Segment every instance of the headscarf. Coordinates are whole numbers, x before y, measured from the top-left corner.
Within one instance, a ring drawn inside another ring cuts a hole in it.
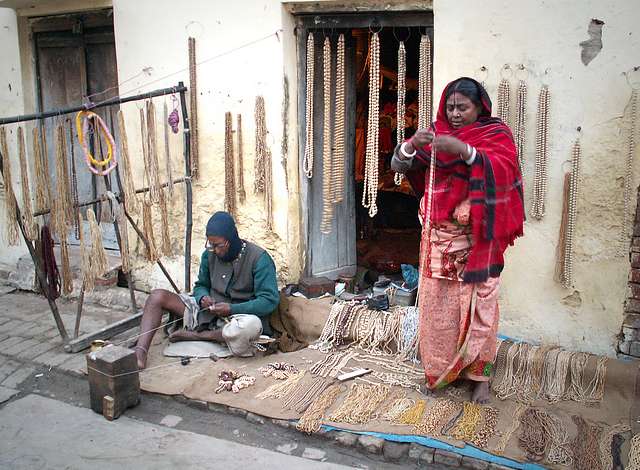
[[[209,220],[206,227],[206,236],[219,236],[229,241],[229,248],[225,256],[219,258],[223,261],[228,262],[234,260],[238,255],[242,248],[242,241],[238,235],[237,229],[233,218],[229,213],[221,211],[217,211]]]
[[[522,179],[512,132],[499,118],[491,117],[491,101],[481,84],[471,78],[463,77],[448,84],[441,97],[436,119],[431,126],[436,135],[450,135],[476,148],[476,158],[471,166],[467,165],[458,154],[437,152],[432,212],[432,223],[451,221],[455,208],[468,197],[471,202],[471,219],[473,242],[463,277],[464,282],[484,282],[490,277],[499,277],[504,265],[503,254],[506,247],[512,244],[516,238],[523,235],[524,209]],[[462,80],[470,81],[477,87],[480,98],[480,113],[476,122],[458,129],[451,127],[446,114],[446,92]],[[428,184],[428,171],[422,170],[408,175],[413,186],[419,194],[423,194]],[[428,166],[431,161],[431,144],[417,150],[417,158]]]

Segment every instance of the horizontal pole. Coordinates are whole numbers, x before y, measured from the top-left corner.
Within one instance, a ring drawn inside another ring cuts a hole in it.
[[[88,110],[145,99],[186,91],[188,89],[183,86],[173,86],[175,87],[166,88],[124,98],[118,97],[111,98],[97,103],[88,103],[84,105],[32,114],[9,117],[4,118],[0,118],[0,125],[42,119],[76,112],[84,110]]]
[[[142,318],[143,311],[141,311],[133,315],[117,322],[106,326],[92,333],[89,333],[69,341],[64,347],[65,351],[69,353],[75,353],[81,351],[90,347],[92,341],[97,340],[106,340],[138,326]]]
[[[79,203],[77,207],[83,207],[91,205],[96,203],[103,202],[107,202],[108,198],[105,194],[97,198]],[[34,212],[33,216],[35,217],[45,215],[50,213],[52,211],[49,209]],[[146,187],[135,190],[136,194],[146,193],[150,191],[150,187]],[[185,183],[186,178],[182,177],[173,180],[173,184]],[[121,193],[116,193],[115,196],[118,201],[122,203],[122,197]],[[166,187],[170,184],[167,182],[161,184],[161,187]]]

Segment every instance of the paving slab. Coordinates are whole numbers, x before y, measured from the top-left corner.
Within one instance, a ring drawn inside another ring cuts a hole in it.
[[[7,401],[19,393],[19,390],[2,386],[0,386],[0,404],[3,403]]]
[[[36,339],[37,342],[34,346],[20,352],[17,355],[18,358],[28,360],[32,360],[36,357],[59,346],[59,345],[52,341],[45,341]]]
[[[0,384],[7,377],[15,371],[21,364],[18,362],[8,358],[4,357],[0,357]]]
[[[285,454],[202,435],[137,421],[123,416],[114,421],[108,421],[91,410],[72,406],[55,400],[35,395],[29,395],[6,404],[0,411],[0,468],[24,469],[41,468],[93,468],[99,463],[100,470],[122,470],[122,467],[155,470],[182,468],[216,469],[225,468],[259,468],[263,470],[280,470],[284,468],[310,470],[333,470],[346,469],[350,467],[308,460]],[[15,436],[28,436],[29,446],[25,445],[24,440]],[[39,417],[25,420],[25,416]]]
[[[40,343],[35,339],[24,339],[23,341],[15,344],[10,347],[4,349],[3,354],[10,356],[15,356],[19,353],[32,347]]]
[[[0,385],[11,388],[15,388],[35,372],[35,368],[29,366],[21,365],[21,366],[14,371],[14,372],[4,379]]]
[[[13,347],[13,346],[22,342],[26,339],[25,338],[14,336],[10,336],[10,337],[6,339],[0,343],[0,353],[5,355],[5,351]]]
[[[42,364],[48,366],[52,367],[56,367],[66,361],[70,359],[71,355],[63,350],[62,346],[59,346],[38,356],[33,359],[34,362]]]

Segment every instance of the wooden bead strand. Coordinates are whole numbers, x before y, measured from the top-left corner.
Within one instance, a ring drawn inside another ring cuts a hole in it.
[[[548,170],[548,140],[550,95],[548,86],[542,85],[538,99],[535,162],[533,188],[533,200],[531,214],[535,219],[540,220],[544,217],[546,209],[545,204],[548,180],[547,174]]]
[[[365,168],[363,194],[362,205],[369,210],[369,217],[373,218],[378,213],[377,202],[378,179],[379,138],[379,99],[380,77],[380,41],[378,33],[372,33],[370,46],[369,83],[369,103],[367,136],[365,160]]]
[[[629,240],[631,225],[631,215],[633,172],[634,159],[636,148],[637,107],[638,105],[638,90],[633,88],[629,104],[630,112],[630,122],[624,180],[624,195],[623,218],[620,239],[620,249],[619,251],[621,256],[627,256],[629,248]]]
[[[320,226],[321,233],[328,234],[331,232],[333,215],[332,151],[331,130],[331,45],[329,37],[325,37],[323,48],[323,139],[322,166],[322,194],[323,198],[322,207],[322,214]]]
[[[564,267],[562,278],[562,283],[563,287],[568,288],[572,287],[573,283],[573,252],[575,228],[577,213],[577,203],[579,176],[581,153],[580,140],[575,141],[572,151],[572,158],[571,162],[572,166],[570,180],[569,195],[568,214],[565,238]]]
[[[345,153],[345,39],[344,34],[340,34],[338,38],[337,48],[336,67],[335,104],[333,158],[332,162],[333,184],[333,203],[340,203],[344,198]]]
[[[503,76],[500,82],[498,87],[497,104],[497,117],[502,120],[504,124],[509,125],[510,117],[510,87],[509,80]],[[503,73],[506,70],[511,70],[509,65],[505,65],[502,70]]]
[[[397,94],[397,112],[396,121],[397,143],[399,146],[404,140],[406,106],[405,102],[406,94],[406,51],[404,41],[400,41],[398,51],[398,71]],[[394,181],[396,185],[400,185],[403,179],[404,174],[396,172],[394,176]]]
[[[232,122],[232,116],[231,112],[225,112],[225,139],[224,144],[225,166],[225,210],[235,217],[236,216],[235,183],[234,158],[233,145]]]
[[[431,70],[432,66],[431,47],[430,37],[424,33],[421,37],[419,52],[419,56],[418,113],[418,129],[428,128],[432,119],[432,85]]]
[[[246,199],[246,194],[244,186],[243,149],[242,122],[242,118],[241,114],[237,114],[237,171],[238,175],[237,184],[238,198],[240,203],[244,203]]]
[[[526,117],[527,95],[527,85],[525,79],[519,79],[516,99],[516,109],[515,138],[516,148],[517,148],[520,170],[523,176],[525,172],[524,160],[524,156],[526,140]],[[525,66],[521,66],[523,71]]]
[[[309,33],[307,40],[306,63],[306,92],[305,115],[305,148],[303,164],[303,170],[307,178],[311,179],[313,175],[314,143],[314,129],[313,125],[314,103],[313,94],[314,96],[314,67],[315,55],[314,38],[313,33]]]

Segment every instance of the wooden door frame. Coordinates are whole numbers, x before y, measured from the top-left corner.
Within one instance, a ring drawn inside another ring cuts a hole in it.
[[[374,29],[388,27],[421,27],[428,33],[433,45],[433,12],[426,10],[417,11],[369,12],[358,13],[324,14],[320,12],[316,14],[301,14],[295,16],[295,33],[297,41],[298,85],[298,169],[300,177],[301,239],[304,248],[303,275],[307,277],[311,275],[310,212],[310,205],[309,183],[303,170],[306,138],[305,132],[306,124],[306,44],[308,33],[312,31],[325,31],[329,32],[334,29],[369,28]],[[346,120],[355,125],[355,106],[345,111],[352,114],[352,119]],[[345,135],[350,135],[355,132],[355,128],[345,130]]]

